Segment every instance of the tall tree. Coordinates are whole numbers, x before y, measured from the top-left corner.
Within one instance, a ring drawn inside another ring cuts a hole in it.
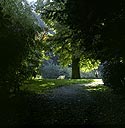
[[[125,51],[123,50],[125,47],[124,48],[125,34],[125,24],[124,26],[125,18],[125,2],[122,0],[118,0],[114,1],[112,0],[108,1],[104,0],[103,1],[95,0],[96,1],[88,0],[82,0],[74,1],[69,0],[66,4],[66,10],[68,15],[66,23],[73,29],[81,30],[84,38],[84,43],[81,43],[81,46],[86,49],[86,52],[91,53],[92,57],[95,58],[100,59],[102,63],[103,62],[108,61],[107,65],[113,65],[111,66],[116,68],[112,68],[112,72],[119,71],[118,66],[116,66],[116,62],[120,67],[120,65],[123,67],[119,69],[121,70],[125,66]],[[108,76],[109,78],[110,83],[116,84],[118,87],[119,83],[123,85],[125,85],[125,80],[122,80],[125,78],[125,74],[117,72],[118,77],[112,73],[110,71],[110,66],[105,66],[109,69],[105,71],[110,73],[108,74],[112,74],[112,75]]]
[[[92,58],[99,59],[101,60],[101,62],[114,60],[118,60],[119,61],[125,65],[125,56],[124,45],[125,37],[124,39],[125,33],[124,25],[125,19],[125,2],[122,0],[114,0],[116,1],[110,0],[111,1],[104,0],[100,1],[98,0],[92,1],[94,0],[76,0],[78,1],[72,0],[53,0],[53,2],[47,6],[49,7],[47,8],[41,8],[45,11],[41,11],[42,14],[51,19],[56,19],[57,21],[66,25],[71,29],[73,30],[80,31],[80,35],[79,38],[83,40],[85,40],[80,43],[82,51],[87,54],[91,55]],[[122,79],[124,79],[124,75],[122,75]]]
[[[86,67],[88,68],[89,66],[89,70],[92,70],[95,66],[99,65],[96,63],[98,63],[97,61],[93,61],[93,60],[89,58],[89,55],[87,55],[81,50],[80,46],[80,42],[84,40],[79,39],[78,32],[76,34],[76,32],[71,30],[65,26],[58,23],[56,24],[55,22],[54,26],[55,25],[56,34],[52,36],[48,36],[45,44],[48,45],[48,48],[45,50],[49,51],[49,48],[51,52],[52,50],[54,54],[58,56],[60,64],[64,66],[72,65],[72,77],[73,79],[80,78],[80,69],[82,69]],[[88,62],[92,62],[93,63],[88,63]]]
[[[60,61],[63,65],[66,64],[71,64],[72,66],[72,78],[80,78],[80,62],[83,55],[89,57],[88,56],[87,54],[85,55],[83,49],[81,49],[80,43],[85,41],[83,40],[85,39],[81,38],[81,32],[74,29],[74,30],[69,28],[69,26],[64,25],[65,21],[67,17],[67,15],[65,12],[65,1],[57,1],[49,2],[44,4],[44,3],[41,4],[40,0],[38,4],[38,11],[40,11],[42,15],[42,17],[49,26],[55,29],[56,33],[53,37],[51,41],[51,47],[55,53],[59,55]]]

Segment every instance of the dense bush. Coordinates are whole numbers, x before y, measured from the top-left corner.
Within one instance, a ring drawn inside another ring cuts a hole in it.
[[[25,10],[25,12],[26,13],[20,12],[24,10],[23,6],[20,5],[19,7],[17,4],[19,2],[15,1],[11,2],[6,0],[6,2],[2,3],[4,2],[0,1],[0,62],[0,86],[3,86],[7,88],[8,90],[9,91],[13,89],[14,91],[17,87],[19,90],[19,86],[21,86],[23,81],[28,78],[31,74],[31,71],[33,70],[29,70],[27,71],[28,68],[31,69],[29,66],[28,66],[31,61],[34,62],[29,58],[33,58],[33,56],[29,57],[29,55],[32,55],[32,51],[35,51],[36,45],[37,44],[34,39],[35,35],[35,32],[37,28],[37,25],[35,24],[33,19],[28,17],[31,17],[29,12]],[[12,3],[12,4],[16,6],[8,5]],[[17,9],[15,13],[15,8]],[[9,12],[8,10],[9,7]],[[25,22],[26,24],[23,23]],[[22,15],[22,19],[21,17]]]
[[[65,68],[61,68],[60,73],[60,75],[65,75],[65,78],[71,78],[72,70],[70,67],[63,67]]]
[[[121,89],[125,88],[125,67],[124,63],[117,60],[112,60],[110,61],[106,61],[102,64],[101,71],[103,81],[106,86],[109,86],[114,89]]]
[[[84,72],[82,71],[80,72],[81,78],[89,78],[96,79],[101,78],[101,76],[100,71],[96,69],[97,70],[93,70],[88,72]]]
[[[45,78],[53,79],[57,79],[59,76],[64,75],[66,79],[67,78],[71,78],[71,69],[69,68],[63,68],[60,66],[56,64],[48,62],[50,63],[46,64],[48,63],[42,65],[41,69],[40,69],[42,77]]]

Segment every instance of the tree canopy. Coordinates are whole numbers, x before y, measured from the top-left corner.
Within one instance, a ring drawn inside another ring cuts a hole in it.
[[[62,58],[63,62],[72,62],[73,74],[75,74],[74,78],[79,78],[79,72],[80,62],[82,59],[82,65],[86,63],[90,64],[94,64],[96,59],[97,63],[99,59],[102,63],[108,61],[112,61],[116,60],[124,64],[125,60],[124,42],[125,40],[124,36],[125,34],[124,24],[125,20],[125,16],[124,7],[125,3],[123,0],[109,1],[105,0],[101,1],[97,0],[93,1],[94,0],[56,0],[50,1],[38,0],[33,9],[30,7],[26,0],[0,0],[0,39],[1,43],[0,52],[1,61],[0,78],[3,83],[11,82],[18,77],[20,79],[20,74],[26,74],[22,77],[26,78],[27,71],[27,66],[31,68],[28,69],[32,69],[36,70],[35,67],[38,63],[36,62],[40,61],[41,47],[45,49],[49,46],[51,50],[53,48],[58,55]],[[47,47],[44,43],[47,34],[56,34],[52,37],[53,39],[53,43],[49,42]],[[41,15],[36,15],[35,11]],[[54,30],[49,30],[50,26]],[[45,25],[48,23],[49,27]],[[63,54],[65,56],[63,59]],[[25,72],[23,72],[24,70],[25,67]],[[1,74],[5,74],[4,76]]]
[[[45,17],[51,20],[55,20],[64,25],[68,28],[74,32],[74,30],[76,34],[71,33],[67,33],[72,35],[72,41],[71,45],[76,47],[78,43],[79,48],[80,46],[80,52],[78,53],[83,53],[84,55],[88,55],[89,57],[97,60],[99,59],[102,63],[106,61],[114,61],[119,62],[124,64],[125,60],[124,44],[125,38],[124,39],[125,31],[125,24],[124,26],[125,18],[125,14],[124,9],[125,2],[122,0],[117,0],[115,1],[111,0],[109,1],[105,0],[101,1],[97,0],[94,1],[90,0],[77,0],[79,1],[71,0],[53,0],[53,2],[49,2],[44,6],[39,6],[41,10],[41,14]],[[75,48],[78,50],[78,48],[74,47]],[[124,75],[121,76],[124,78]],[[76,40],[77,40],[77,44],[76,44]],[[75,51],[75,55],[77,55]]]
[[[67,22],[70,26],[71,28],[75,28],[82,31],[83,38],[85,39],[83,46],[85,46],[88,51],[93,53],[95,52],[97,57],[103,60],[107,60],[109,55],[109,59],[113,57],[117,56],[121,57],[120,56],[124,57],[123,47],[124,47],[123,43],[125,38],[124,39],[125,32],[124,28],[124,24],[123,24],[125,20],[124,17],[125,17],[124,6],[124,1],[120,0],[112,1],[114,0],[107,1],[103,1],[95,0],[97,1],[87,0],[77,0],[79,1],[68,0],[66,6],[66,10],[68,14]]]
[[[49,44],[51,44],[51,49],[59,56],[61,64],[66,65],[71,64],[72,66],[72,78],[80,78],[79,72],[80,68],[78,67],[86,67],[90,69],[94,68],[96,62],[95,60],[90,58],[88,53],[86,54],[82,48],[81,46],[81,42],[84,42],[84,38],[81,38],[81,30],[73,29],[71,29],[70,25],[66,24],[68,14],[66,13],[65,8],[66,5],[65,4],[66,1],[55,1],[51,2],[47,2],[46,4],[41,3],[37,4],[39,5],[36,9],[36,11],[40,12],[42,15],[42,17],[47,24],[54,29],[56,34],[50,38],[49,39]],[[93,62],[91,63],[87,63],[91,61]],[[86,57],[86,62],[85,60]]]

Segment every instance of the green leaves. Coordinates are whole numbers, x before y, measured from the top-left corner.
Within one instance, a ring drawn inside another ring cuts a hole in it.
[[[34,27],[34,18],[33,18],[31,9],[27,2],[24,0],[3,0],[5,1],[1,1],[0,3],[3,8],[3,10],[2,10],[5,15],[9,15],[12,23],[15,24],[18,22],[18,23],[27,29],[31,28],[31,26]]]
[[[80,64],[81,70],[85,72],[88,72],[92,70],[97,69],[100,64],[100,61],[99,60],[95,60],[90,58],[86,59],[88,58],[83,58],[82,60],[81,58]]]
[[[0,56],[1,60],[0,67],[0,84],[4,86],[5,85],[16,88],[17,86],[21,85],[22,81],[26,79],[34,73],[39,65],[39,59],[41,59],[40,51],[41,49],[41,43],[38,43],[38,41],[35,41],[35,32],[40,29],[38,29],[38,25],[35,24],[35,20],[32,14],[31,8],[30,7],[25,0],[3,0],[5,1],[0,1],[0,20]]]

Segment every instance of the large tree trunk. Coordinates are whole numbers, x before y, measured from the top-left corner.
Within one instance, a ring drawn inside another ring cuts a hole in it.
[[[73,55],[72,57],[72,79],[80,79],[80,65],[79,67],[80,58],[75,58]]]

